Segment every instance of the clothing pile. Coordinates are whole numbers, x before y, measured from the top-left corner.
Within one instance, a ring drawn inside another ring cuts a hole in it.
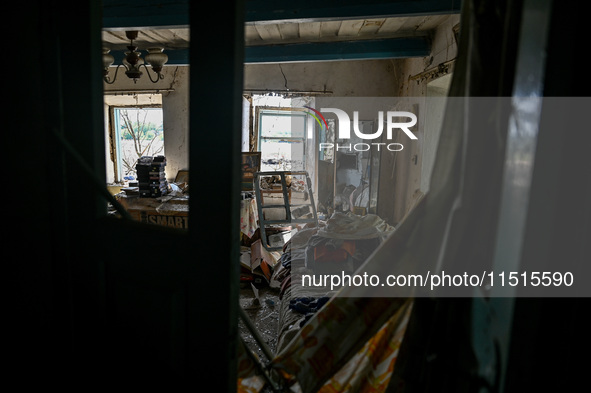
[[[306,297],[291,299],[289,304],[289,308],[295,311],[304,315],[304,317],[299,323],[300,328],[311,318],[313,314],[321,308],[331,298],[327,296],[324,296],[319,298],[310,297]]]
[[[272,278],[273,286],[279,289],[279,299],[289,305],[287,310],[303,315],[304,319],[299,321],[298,325],[302,325],[331,297],[328,289],[309,285],[305,286],[302,280],[304,275],[340,274],[344,272],[348,274],[353,274],[395,229],[376,215],[359,216],[349,212],[336,212],[326,221],[320,221],[317,227],[304,228],[295,233],[292,237],[284,246]]]
[[[346,272],[354,273],[394,230],[376,215],[357,215],[351,212],[336,212],[326,221],[320,220],[318,226],[303,228],[295,233],[284,246],[272,278],[272,287],[279,289],[279,316],[277,350],[284,348],[315,315],[322,311],[326,303],[336,295],[338,289],[303,281],[306,277],[312,275],[316,277],[329,272],[337,273]]]
[[[297,279],[293,280],[294,277],[299,277],[292,274],[293,270],[298,271],[303,268],[305,268],[305,257],[306,245],[309,239],[317,232],[318,228],[314,227],[312,228],[304,228],[295,233],[284,245],[273,278],[275,285],[280,288],[279,298],[282,299],[285,292],[291,286],[293,282],[299,282]]]
[[[354,273],[368,257],[376,250],[386,237],[393,232],[394,228],[390,226],[382,219],[376,215],[371,214],[363,216],[356,215],[350,212],[341,213],[337,212],[326,222],[326,226],[318,230],[308,241],[305,258],[307,268],[318,274],[339,273],[343,272]]]

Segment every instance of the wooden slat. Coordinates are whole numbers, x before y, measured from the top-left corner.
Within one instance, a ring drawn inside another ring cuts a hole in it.
[[[379,31],[385,20],[384,18],[379,18],[381,19],[367,19],[363,21],[363,25],[360,28],[358,34],[359,37],[374,35]]]
[[[344,20],[341,24],[338,35],[341,36],[346,36],[348,37],[353,36],[357,36],[358,33],[361,27],[363,26],[364,20]]]
[[[282,40],[297,40],[299,37],[299,29],[298,24],[294,23],[284,23],[278,25],[279,30],[280,34]]]
[[[116,45],[125,45],[129,43],[129,40],[125,37],[125,33],[122,31],[103,31],[102,38],[105,43]]]
[[[409,31],[407,32],[414,31],[418,31],[425,22],[428,21],[429,16],[417,16],[419,17],[415,17],[409,18],[401,28],[400,31],[404,32]]]
[[[418,29],[418,31],[427,31],[435,29],[435,28],[444,22],[449,18],[449,15],[434,15],[432,16],[428,16],[422,23]]]
[[[339,21],[334,20],[312,21],[307,21],[300,23],[290,22],[272,23],[266,22],[250,23],[245,25],[244,35],[246,45],[282,44],[286,43],[348,40],[354,38],[387,38],[407,36],[414,36],[436,28],[442,23],[446,21],[449,15],[430,15],[384,18],[350,19]],[[135,42],[141,49],[153,45],[163,46],[167,49],[184,49],[189,47],[189,28],[180,28],[147,30],[140,29],[139,37]],[[124,51],[129,42],[123,29],[103,31],[103,41],[106,47],[112,50]]]
[[[405,24],[410,17],[398,17],[396,18],[386,18],[379,31],[380,34],[393,34],[398,32]]]
[[[320,36],[320,22],[306,22],[299,25],[299,32],[300,38],[308,40],[318,40]]]
[[[256,29],[260,36],[263,41],[279,41],[281,37],[278,26],[274,24],[255,24]]]
[[[168,30],[169,34],[173,35],[172,36],[172,41],[176,43],[186,42],[187,46],[190,40],[190,29],[186,28],[187,29],[172,29]]]
[[[259,34],[256,27],[253,25],[246,25],[245,28],[245,40],[247,43],[252,42],[258,42],[262,41],[262,39]]]
[[[423,37],[412,37],[383,40],[372,40],[368,39],[358,40],[291,44],[291,45],[251,46],[245,47],[245,63],[268,63],[312,61],[350,60],[419,57],[424,57],[430,53],[430,43]]]
[[[140,49],[152,46],[160,46],[169,49],[183,49],[188,47],[188,29],[157,29],[155,30],[139,30],[138,37],[134,42]],[[126,36],[124,31],[103,31],[103,41],[107,47],[113,50],[125,50],[130,41]]]
[[[323,38],[330,37],[334,37],[338,36],[338,35],[342,21],[325,21],[320,23],[320,37]]]
[[[175,43],[174,39],[174,35],[169,32],[162,30],[150,30],[146,31],[141,31],[138,35],[137,45],[148,46],[152,44],[158,44],[155,46],[160,46],[167,47],[168,45],[175,46],[178,42]]]

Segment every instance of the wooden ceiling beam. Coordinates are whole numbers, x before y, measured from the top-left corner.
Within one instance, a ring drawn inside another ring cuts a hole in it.
[[[295,44],[250,46],[245,48],[245,63],[276,63],[295,62],[328,61],[363,60],[374,59],[423,57],[430,54],[430,41],[425,37],[409,37],[388,39],[324,42]]]
[[[275,45],[246,46],[244,64],[325,61],[337,61],[423,57],[430,54],[430,40],[426,37],[408,37],[399,38],[327,42]],[[189,50],[169,50],[164,52],[170,57],[166,66],[189,65]],[[120,64],[124,55],[124,51],[110,51],[116,60],[114,64]]]
[[[256,23],[302,22],[384,17],[432,15],[459,14],[461,7],[461,0],[425,0],[403,1],[381,0],[341,0],[337,1],[323,0],[301,0],[297,2],[283,2],[268,0],[245,0],[245,23],[249,24]],[[111,30],[159,28],[190,27],[189,15],[190,0],[103,0],[103,28]],[[206,7],[202,9],[204,18],[211,17],[216,19],[224,15],[207,15]]]

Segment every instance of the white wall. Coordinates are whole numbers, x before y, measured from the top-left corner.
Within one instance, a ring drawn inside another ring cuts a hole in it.
[[[444,118],[445,104],[451,81],[452,74],[447,74],[429,83],[427,87],[427,106],[424,117],[425,121],[424,128],[424,137],[422,145],[421,158],[421,171],[420,188],[422,193],[426,193],[429,189],[431,176],[442,126]]]
[[[394,96],[397,91],[398,81],[394,65],[397,60],[352,60],[346,61],[295,63],[271,64],[247,64],[244,68],[244,90],[274,90],[327,91],[338,97],[363,96],[367,97]]]
[[[167,162],[167,176],[174,180],[179,170],[189,170],[189,67],[179,67],[176,76],[175,80],[172,84],[175,92],[164,93],[162,100],[163,116],[165,135],[165,151]]]
[[[436,148],[433,144],[439,138],[431,134],[426,136],[426,132],[437,132],[437,127],[430,121],[430,127],[424,127],[429,119],[433,120],[432,109],[424,105],[429,80],[417,81],[410,78],[439,65],[455,59],[457,55],[457,44],[455,40],[453,29],[460,21],[460,15],[453,15],[440,25],[433,34],[431,54],[424,58],[412,58],[402,61],[398,70],[400,83],[398,87],[397,97],[411,97],[422,104],[418,108],[418,140],[405,145],[404,150],[396,153],[385,152],[381,158],[381,168],[390,167],[395,169],[389,171],[389,176],[380,177],[380,201],[387,201],[378,206],[378,214],[387,220],[390,224],[395,225],[408,213],[427,189],[426,184],[427,179],[422,179],[422,175],[430,176],[434,153]],[[423,160],[427,161],[423,168]]]

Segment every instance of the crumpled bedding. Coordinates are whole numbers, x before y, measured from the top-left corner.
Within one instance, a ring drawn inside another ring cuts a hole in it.
[[[303,287],[301,284],[302,274],[310,274],[313,272],[305,266],[305,258],[304,249],[286,250],[286,253],[294,252],[292,256],[289,260],[290,269],[283,269],[284,274],[287,272],[283,281],[283,285],[280,290],[279,318],[278,327],[278,340],[276,353],[280,352],[291,340],[301,328],[301,323],[310,317],[305,313],[299,312],[290,306],[292,300],[305,298],[312,299],[317,299],[332,296],[333,292],[328,292],[325,288],[309,287]],[[281,273],[282,270],[277,270]]]
[[[331,298],[336,292],[323,287],[302,287],[302,275],[324,272],[323,267],[327,266],[338,267],[351,273],[364,262],[386,237],[393,233],[394,227],[389,225],[377,215],[370,214],[363,216],[356,215],[350,212],[336,212],[325,222],[314,228],[306,228],[299,231],[286,243],[280,260],[281,266],[275,271],[273,280],[280,282],[280,296],[277,353],[281,351],[293,338],[317,309],[305,313],[293,308],[294,301],[301,299],[319,300],[324,304],[325,299]],[[344,245],[351,240],[355,242],[355,248],[347,247],[347,253],[350,258],[341,262],[326,261],[315,263],[314,258],[314,247],[324,245],[334,249]]]
[[[326,226],[318,230],[317,234],[323,237],[327,237],[335,239],[350,239],[348,240],[379,238],[383,240],[393,232],[395,228],[388,224],[381,218],[374,214],[368,214],[364,216],[356,215],[350,212],[341,213],[336,211],[326,222]]]
[[[356,265],[362,263],[394,229],[375,215],[357,216],[348,212],[334,214],[326,223],[321,222],[318,228],[306,228],[297,232],[286,244],[275,268],[271,280],[274,287],[279,288],[279,310],[278,339],[272,366],[289,381],[299,373],[299,381],[290,387],[291,391],[350,392],[366,389],[370,391],[384,391],[389,381],[408,320],[412,302],[402,299],[359,299],[353,302],[337,297],[337,291],[329,291],[326,287],[302,286],[303,274],[315,274],[314,265],[309,259],[317,245],[328,246],[315,254],[322,257],[318,263],[336,263],[325,258],[331,250],[336,250],[351,239],[356,243],[354,247],[347,247],[348,261],[354,260]],[[357,319],[373,323],[388,314],[389,309],[392,316],[384,320],[381,329],[361,339],[365,344],[354,354],[344,362],[336,373],[326,379],[322,386],[311,387],[325,374],[328,363],[323,351],[329,351],[333,354],[328,358],[335,360],[342,356],[342,338],[339,334],[347,336],[354,331],[341,332],[332,337],[334,326],[342,324],[345,318],[355,322],[350,326],[358,335],[367,328],[364,324],[359,325]],[[243,393],[259,393],[266,382],[257,371],[255,364],[241,347],[239,351],[239,369],[238,392]],[[312,330],[317,331],[318,339],[311,341],[305,346],[300,344]]]

